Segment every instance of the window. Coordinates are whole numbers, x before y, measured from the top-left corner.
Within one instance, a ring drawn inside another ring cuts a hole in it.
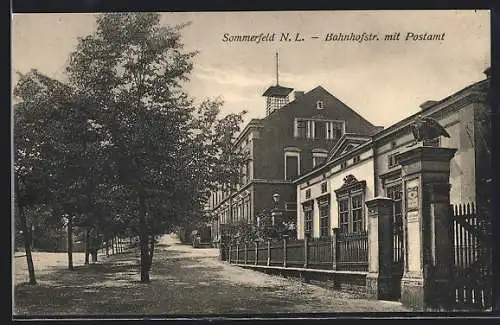
[[[359,156],[355,156],[353,159],[353,163],[355,164],[359,162],[360,160],[360,156],[358,155]]]
[[[343,126],[343,122],[328,121],[327,123],[326,121],[326,139],[338,139],[342,136]]]
[[[344,197],[339,200],[339,229],[341,233],[359,233],[363,231],[363,198],[362,194],[357,194],[350,197]]]
[[[314,156],[313,159],[313,167],[314,167],[324,164],[326,160],[326,157],[324,156]]]
[[[294,152],[286,151],[285,152],[285,160],[284,164],[285,174],[285,179],[288,180],[292,180],[296,178],[300,173],[300,153],[295,151]]]
[[[250,210],[250,197],[248,196],[246,196],[244,200],[244,219],[248,222],[246,223],[251,223]]]
[[[307,189],[305,192],[305,196],[307,200],[308,199],[311,197],[311,189]]]
[[[347,161],[345,161],[341,163],[340,167],[341,169],[345,169],[347,166]]]
[[[245,173],[246,183],[247,183],[251,180],[250,176],[251,176],[250,170],[251,172],[251,161],[249,160],[248,159],[245,165]]]
[[[340,121],[319,120],[299,118],[295,120],[294,127],[294,136],[297,138],[305,138],[326,139],[330,140],[334,139],[338,139],[342,136],[344,128],[344,122]]]
[[[286,202],[285,205],[285,211],[296,211],[297,209],[297,203],[293,202]]]
[[[323,152],[314,152],[316,150],[320,150],[318,149],[313,149],[313,164],[313,168],[317,166],[321,165],[325,163],[327,158],[327,153]]]
[[[324,108],[324,104],[323,101],[317,101],[316,104],[316,108],[319,110]]]
[[[304,214],[304,232],[307,233],[311,234],[313,230],[313,209],[312,202],[308,204],[306,204],[303,206]]]
[[[297,131],[296,136],[300,138],[306,138],[307,133],[307,129],[308,125],[307,121],[303,120],[298,120],[296,123]]]
[[[362,206],[362,196],[360,195],[356,195],[351,198],[351,202],[352,206],[351,208],[352,214],[352,232],[354,233],[358,233],[362,231],[362,215],[363,215],[362,211],[363,207]]]
[[[394,207],[394,222],[395,224],[399,223],[402,219],[402,187],[401,183],[400,183],[386,187],[386,196],[394,200],[395,200]]]
[[[333,132],[334,138],[335,139],[339,139],[342,135],[342,131],[341,129],[335,128]]]
[[[330,224],[329,205],[329,201],[325,199],[326,200],[323,200],[319,201],[320,223],[320,238],[329,237],[330,233]]]
[[[348,198],[344,198],[340,200],[339,201],[339,230],[341,233],[345,233],[349,232],[349,200]]]
[[[364,193],[366,189],[366,180],[359,181],[351,174],[344,177],[344,184],[339,189],[335,190],[337,196],[337,200],[339,205],[338,209],[339,217],[339,229],[341,233],[363,233],[365,228],[364,215]]]
[[[321,185],[321,193],[326,193],[327,191],[327,182],[323,182]]]
[[[324,121],[315,121],[314,124],[314,128],[315,132],[314,137],[316,139],[323,139],[327,138],[326,129],[326,122]]]
[[[397,144],[396,141],[392,141],[391,144],[391,149],[395,148]]]
[[[388,158],[388,168],[392,168],[398,165],[399,163],[400,162],[396,159],[396,155],[400,153],[399,152],[395,152],[395,153],[389,155]]]

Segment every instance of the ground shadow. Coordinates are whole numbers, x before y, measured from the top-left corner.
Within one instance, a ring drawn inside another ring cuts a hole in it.
[[[324,299],[308,294],[309,287],[288,279],[274,280],[280,277],[265,276],[269,281],[252,281],[259,273],[232,266],[225,262],[217,261],[216,251],[183,247],[177,247],[167,250],[159,245],[154,257],[150,284],[139,283],[139,263],[138,252],[134,250],[104,259],[102,263],[76,267],[74,271],[60,268],[39,276],[39,284],[35,286],[19,285],[15,287],[16,314],[34,316],[69,315],[145,315],[166,315],[170,316],[194,314],[246,314],[329,311],[333,307],[325,304]],[[339,299],[338,304],[347,306],[353,301]]]

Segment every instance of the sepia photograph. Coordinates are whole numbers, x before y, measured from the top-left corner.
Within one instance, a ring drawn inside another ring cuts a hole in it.
[[[37,319],[103,317],[262,317],[352,313],[381,314],[428,312],[490,312],[494,309],[492,263],[492,219],[491,36],[490,10],[321,11],[36,13],[11,14],[11,150],[12,318]]]

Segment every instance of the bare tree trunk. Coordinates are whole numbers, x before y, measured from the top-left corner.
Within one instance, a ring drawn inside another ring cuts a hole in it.
[[[141,192],[139,195],[139,209],[140,207],[139,216],[139,222],[140,244],[140,264],[141,282],[146,283],[150,282],[149,271],[149,260],[150,260],[148,252],[148,238],[146,222],[146,210],[145,201]]]
[[[85,260],[84,264],[87,265],[89,264],[89,257],[90,253],[89,246],[90,234],[89,229],[90,228],[86,227],[85,232]]]
[[[105,246],[106,257],[107,256],[109,256],[109,239],[106,239]]]
[[[92,262],[95,263],[97,262],[98,256],[98,248],[96,247],[92,249],[90,253],[91,253],[92,258]]]
[[[27,261],[29,277],[29,284],[33,285],[37,284],[35,275],[33,259],[32,258],[32,253],[30,243],[31,245],[31,231],[28,229],[26,217],[24,214],[24,209],[19,205],[19,213],[21,222],[21,226],[23,233]]]
[[[67,237],[68,247],[67,251],[68,257],[68,269],[70,270],[74,270],[73,263],[73,255],[72,257],[73,251],[73,240],[72,236],[73,230],[73,218],[72,216],[68,216],[67,233]]]
[[[153,256],[155,244],[155,236],[153,235],[151,236],[149,252],[149,257],[148,270],[151,271]]]

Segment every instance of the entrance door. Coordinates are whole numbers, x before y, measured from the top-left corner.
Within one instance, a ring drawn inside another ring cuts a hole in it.
[[[404,266],[403,235],[402,191],[402,186],[400,182],[399,184],[389,186],[386,188],[387,196],[388,197],[394,200],[393,217],[393,237],[392,260],[392,275],[393,283],[392,287],[393,291],[391,297],[395,300],[399,300],[401,295],[401,279],[403,275]]]

